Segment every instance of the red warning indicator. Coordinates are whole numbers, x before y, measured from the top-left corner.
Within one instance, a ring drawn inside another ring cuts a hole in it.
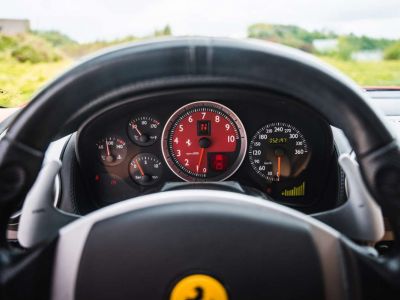
[[[211,168],[215,171],[220,172],[225,171],[228,167],[228,156],[225,154],[219,153],[215,153],[217,154],[211,154]]]

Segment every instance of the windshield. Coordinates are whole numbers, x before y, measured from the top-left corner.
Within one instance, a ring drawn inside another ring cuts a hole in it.
[[[127,42],[134,42],[160,36],[180,36],[197,35],[260,39],[290,46],[312,54],[341,70],[362,86],[400,86],[400,0],[337,0],[333,1],[303,0],[285,0],[269,1],[249,0],[245,1],[229,0],[218,1],[156,0],[139,1],[129,0],[87,0],[83,1],[25,0],[12,0],[3,4],[0,13],[0,107],[16,107],[25,105],[38,89],[81,57],[106,47]]]

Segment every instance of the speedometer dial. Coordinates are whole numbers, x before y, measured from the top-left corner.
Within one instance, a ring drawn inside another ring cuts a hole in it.
[[[237,116],[228,108],[220,104],[209,101],[199,101],[187,105],[181,108],[173,114],[166,124],[162,135],[163,143],[162,148],[164,157],[171,170],[178,176],[187,181],[215,181],[222,180],[232,175],[238,168],[243,161],[247,145],[247,139],[245,131],[241,122]]]
[[[310,157],[310,150],[307,142],[302,133],[295,127],[287,123],[277,122],[266,125],[257,131],[250,142],[249,151],[249,157],[251,165],[255,172],[269,181],[280,181],[286,178],[295,178],[307,167]]]

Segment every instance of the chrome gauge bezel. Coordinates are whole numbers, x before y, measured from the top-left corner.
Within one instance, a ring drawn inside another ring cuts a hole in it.
[[[298,135],[298,139],[302,140],[302,149],[304,149],[304,154],[306,157],[304,163],[304,167],[300,169],[299,173],[305,170],[309,163],[310,159],[310,149],[309,144],[307,140],[301,130],[300,130],[295,126],[287,122],[281,122],[279,121],[277,122],[268,123],[263,126],[254,134],[249,142],[248,154],[249,158],[250,165],[252,169],[256,174],[269,182],[279,181],[274,178],[267,175],[258,170],[254,162],[254,158],[253,153],[255,140],[258,139],[259,135],[268,128],[275,126],[282,126],[286,128],[290,128],[292,130]]]
[[[238,116],[230,109],[224,105],[213,101],[203,100],[201,101],[196,101],[185,105],[176,110],[167,121],[164,127],[161,137],[161,147],[163,156],[166,163],[169,168],[173,173],[184,181],[193,182],[208,182],[221,181],[225,180],[234,174],[242,164],[245,158],[247,151],[247,134],[242,122]],[[228,170],[217,176],[210,178],[203,178],[195,177],[185,172],[178,166],[171,156],[168,143],[172,128],[179,118],[188,111],[198,107],[203,107],[205,106],[219,110],[228,116],[237,128],[240,140],[240,148],[236,159]]]

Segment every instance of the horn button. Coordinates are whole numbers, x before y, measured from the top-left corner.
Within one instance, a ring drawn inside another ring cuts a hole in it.
[[[272,299],[279,298],[320,299],[324,297],[323,276],[316,248],[307,224],[287,215],[271,211],[262,211],[255,205],[234,205],[210,202],[184,202],[156,206],[130,212],[98,222],[92,227],[82,253],[76,284],[75,299],[164,299],[179,300]],[[175,293],[180,283],[194,276],[209,279],[207,284],[195,280],[186,285],[186,293]],[[217,290],[216,294],[210,292],[210,286]]]

